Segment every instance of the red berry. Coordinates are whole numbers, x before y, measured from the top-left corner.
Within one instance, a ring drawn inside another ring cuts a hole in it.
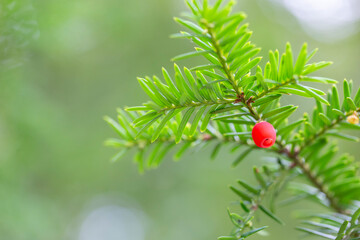
[[[252,137],[256,145],[261,148],[266,148],[270,147],[275,143],[276,139],[276,132],[274,128],[270,123],[264,121],[256,124],[252,130]]]

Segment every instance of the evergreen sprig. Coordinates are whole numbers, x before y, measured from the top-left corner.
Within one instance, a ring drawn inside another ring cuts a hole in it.
[[[331,214],[314,214],[307,217],[312,220],[305,220],[301,223],[305,226],[298,227],[297,229],[306,233],[317,236],[327,239],[340,240],[354,240],[360,238],[360,207],[352,214],[348,215],[329,213]]]
[[[269,169],[266,165],[261,169],[254,167],[253,172],[258,185],[252,185],[243,180],[237,180],[238,187],[230,186],[230,188],[241,200],[235,204],[238,205],[243,209],[244,214],[240,215],[236,213],[231,213],[229,209],[228,212],[229,216],[234,226],[234,228],[230,236],[224,236],[218,238],[220,239],[244,239],[251,235],[267,228],[267,226],[255,227],[253,221],[255,214],[259,211],[266,215],[279,224],[284,224],[282,220],[277,217],[273,212],[275,200],[281,190],[283,189],[284,183],[287,179],[287,175],[289,171],[283,168]],[[271,204],[270,209],[264,205],[264,199],[270,195]]]
[[[179,146],[174,155],[177,160],[190,148],[200,150],[210,143],[214,143],[211,156],[215,157],[223,145],[230,145],[233,152],[241,151],[232,166],[240,164],[253,150],[258,149],[251,139],[252,126],[261,121],[267,121],[277,129],[277,142],[265,151],[277,155],[277,168],[271,162],[261,170],[254,173],[260,186],[252,187],[240,179],[239,183],[243,190],[230,187],[242,200],[240,204],[246,214],[229,213],[230,218],[235,225],[235,229],[231,236],[221,237],[221,239],[243,239],[264,229],[264,227],[254,228],[251,221],[257,208],[279,223],[279,218],[274,215],[275,197],[271,198],[273,203],[270,210],[261,205],[261,199],[271,190],[276,192],[275,196],[290,182],[288,189],[295,195],[284,203],[290,203],[296,200],[307,198],[327,207],[338,214],[346,215],[350,213],[360,196],[360,182],[358,165],[351,156],[345,155],[338,156],[337,144],[331,141],[336,138],[352,141],[359,140],[343,130],[360,130],[359,123],[349,121],[350,117],[357,119],[360,111],[360,88],[353,94],[353,81],[343,80],[343,98],[339,95],[337,86],[333,85],[326,97],[323,91],[308,85],[309,82],[320,84],[337,84],[334,79],[312,75],[318,70],[330,65],[329,61],[315,62],[311,61],[317,50],[309,51],[305,43],[295,59],[290,43],[286,44],[284,53],[280,54],[278,50],[269,52],[269,61],[263,64],[257,54],[261,51],[250,40],[252,33],[243,21],[247,16],[243,13],[231,13],[234,1],[224,4],[219,0],[212,6],[205,0],[201,4],[196,0],[186,1],[191,12],[174,20],[187,30],[173,35],[171,37],[190,39],[195,45],[194,50],[174,57],[174,61],[202,56],[208,64],[182,69],[175,63],[173,75],[163,68],[161,79],[157,76],[138,78],[140,85],[151,100],[140,106],[119,109],[117,122],[109,117],[104,118],[118,134],[120,138],[107,140],[107,145],[121,149],[112,160],[117,160],[129,150],[136,149],[135,159],[141,171],[147,168],[157,167],[171,149]],[[304,113],[303,118],[293,121],[288,120],[299,106],[281,105],[280,100],[285,95],[295,95],[314,99],[316,106],[312,114]],[[337,228],[340,235],[332,239],[351,239],[345,237],[359,235],[358,228],[349,225]],[[299,178],[305,178],[307,183],[297,183]]]

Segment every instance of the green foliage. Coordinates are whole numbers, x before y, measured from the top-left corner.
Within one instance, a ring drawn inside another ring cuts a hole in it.
[[[4,67],[14,67],[18,66],[22,62],[24,55],[23,51],[25,46],[29,44],[30,40],[38,37],[39,34],[38,29],[38,25],[35,16],[34,10],[31,1],[25,0],[4,0],[0,2],[0,48],[1,50],[0,65]]]
[[[256,212],[260,211],[279,224],[284,224],[282,220],[277,217],[273,212],[275,201],[276,198],[283,187],[286,180],[288,171],[283,168],[270,169],[265,165],[261,170],[254,166],[254,176],[257,182],[257,185],[251,185],[242,180],[237,180],[238,186],[230,186],[230,188],[241,200],[235,204],[242,208],[244,214],[240,215],[236,213],[232,213],[228,211],[231,220],[234,226],[231,236],[223,236],[218,239],[243,239],[268,227],[264,226],[256,228],[254,226],[253,220]],[[270,198],[270,207],[264,206],[264,201],[266,197]]]
[[[305,232],[309,234],[321,237],[326,239],[345,240],[352,240],[359,239],[360,235],[360,208],[353,213],[349,215],[337,214],[317,214],[306,217],[311,219],[303,221],[303,225],[307,227],[298,227],[298,230]]]
[[[177,160],[190,148],[201,149],[210,143],[215,142],[211,156],[215,157],[224,144],[231,144],[234,152],[245,147],[234,162],[233,166],[240,164],[252,150],[258,149],[251,140],[251,129],[258,121],[269,121],[277,130],[277,140],[275,146],[265,150],[276,155],[278,159],[277,164],[269,164],[260,171],[255,167],[254,175],[259,185],[254,187],[239,179],[239,187],[230,187],[241,199],[239,204],[246,214],[228,213],[235,227],[231,235],[219,239],[244,239],[264,229],[266,227],[254,228],[252,222],[255,211],[259,210],[277,222],[283,223],[274,213],[276,196],[290,183],[288,188],[295,196],[284,202],[288,204],[299,199],[308,198],[340,214],[346,214],[354,205],[360,194],[360,180],[358,172],[358,164],[348,155],[337,156],[338,150],[335,143],[331,143],[329,139],[336,138],[352,141],[359,141],[356,137],[344,133],[343,130],[359,130],[360,126],[346,122],[347,117],[360,111],[360,90],[352,94],[352,82],[344,79],[342,98],[339,94],[337,86],[333,85],[326,99],[323,91],[308,85],[309,81],[318,84],[334,84],[338,82],[327,77],[312,76],[316,71],[332,64],[326,61],[316,62],[311,61],[318,49],[309,52],[307,44],[303,45],[296,59],[288,42],[282,55],[278,50],[269,52],[269,62],[260,65],[261,57],[257,57],[260,49],[250,42],[251,32],[246,24],[242,23],[246,16],[244,13],[231,13],[233,2],[223,5],[219,0],[211,7],[206,0],[201,4],[196,0],[186,1],[191,12],[184,15],[186,19],[174,18],[185,30],[171,37],[189,39],[196,45],[193,51],[179,55],[172,60],[176,61],[196,57],[203,57],[209,63],[181,70],[176,63],[172,77],[164,68],[162,79],[155,76],[137,79],[150,100],[141,106],[131,107],[118,111],[118,122],[106,116],[107,121],[119,135],[119,139],[109,139],[106,144],[121,149],[112,160],[118,159],[132,148],[137,149],[135,159],[141,171],[146,168],[157,167],[168,152],[180,144],[174,155]],[[285,95],[295,95],[314,99],[316,105],[311,117],[306,112],[300,120],[290,121],[289,119],[299,106],[281,104],[281,98]],[[359,234],[358,228],[346,224],[342,227],[329,227],[333,234],[339,232],[339,236],[331,239],[349,239],[344,236]],[[260,202],[269,191],[272,204],[269,209]],[[300,229],[314,234],[318,230]],[[297,179],[305,178],[306,183],[298,183]],[[322,223],[312,225],[323,227]]]
[[[179,109],[173,111],[174,118],[168,121],[161,120],[160,127],[155,128],[149,124],[137,128],[137,124],[141,124],[142,120],[148,117],[144,111],[126,111],[118,108],[118,119],[117,121],[105,116],[105,120],[115,131],[119,138],[108,139],[105,143],[108,147],[120,148],[119,152],[113,156],[112,161],[116,161],[122,157],[132,149],[136,149],[135,161],[138,163],[140,171],[158,166],[168,152],[173,148],[177,147],[176,141],[177,135],[184,118]],[[242,152],[234,162],[234,167],[252,151],[256,147],[248,144],[248,135],[251,135],[247,126],[237,125],[231,122],[216,121],[210,125],[207,125],[206,131],[202,133],[194,130],[194,125],[187,123],[183,128],[181,138],[181,143],[174,154],[174,160],[178,160],[188,149],[194,148],[198,151],[213,143],[217,146],[212,150],[211,157],[215,158],[223,145],[230,145],[232,152],[236,153],[240,151]],[[154,135],[157,140],[153,142]],[[134,110],[138,108],[131,108]]]
[[[359,167],[352,157],[347,154],[337,156],[338,149],[335,144],[326,144],[326,141],[320,141],[306,151],[302,154],[306,160],[306,164],[314,179],[323,185],[324,189],[323,193],[330,194],[335,201],[340,204],[347,204],[353,200],[357,200],[358,196],[360,196],[360,181],[358,174]],[[330,203],[323,201],[321,196],[318,196],[319,192],[314,192],[310,186],[303,185],[291,186],[296,196],[305,194],[309,197],[319,200],[320,203],[328,206]]]

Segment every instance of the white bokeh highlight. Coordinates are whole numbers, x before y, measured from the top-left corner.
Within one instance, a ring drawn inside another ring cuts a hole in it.
[[[134,209],[121,207],[116,205],[110,205],[97,208],[89,212],[82,223],[80,229],[78,240],[145,240],[145,228],[143,222],[143,218],[141,213]]]
[[[335,41],[343,39],[359,31],[358,25],[360,20],[360,0],[270,0],[271,2],[281,4],[293,15],[294,15],[307,33],[316,39],[322,41]]]

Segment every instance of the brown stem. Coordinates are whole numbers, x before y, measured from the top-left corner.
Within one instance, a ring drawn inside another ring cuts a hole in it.
[[[247,99],[244,97],[244,93],[241,93],[237,84],[233,73],[232,73],[228,64],[226,61],[226,57],[224,56],[219,43],[213,31],[211,26],[207,25],[207,30],[210,36],[211,42],[215,49],[215,53],[216,53],[218,57],[217,57],[228,79],[236,93],[238,98],[238,101],[242,102],[247,109],[248,109],[251,114],[256,120],[260,120],[261,118],[257,111],[251,106],[251,102],[254,100],[251,98]]]
[[[310,145],[316,140],[320,137],[324,135],[328,131],[332,129],[337,126],[340,122],[346,119],[346,117],[347,117],[353,114],[353,112],[351,112],[349,113],[342,117],[342,116],[339,117],[335,120],[329,125],[324,126],[321,130],[313,135],[304,142],[300,147],[299,153],[301,153],[306,147]],[[354,112],[360,112],[360,109],[358,109]]]
[[[255,97],[255,101],[256,100],[263,97],[271,92],[275,91],[279,89],[284,86],[285,86],[289,84],[295,83],[296,80],[293,78],[291,78],[287,80],[274,87],[270,88],[267,90],[261,93],[257,96]]]
[[[177,109],[191,107],[197,107],[207,105],[212,106],[210,105],[215,105],[226,104],[233,103],[234,101],[234,99],[226,99],[222,100],[219,100],[216,102],[211,101],[197,102],[186,103],[186,104],[175,106],[176,105],[169,107],[165,107],[159,110],[158,112],[164,112],[173,109]]]
[[[344,209],[340,206],[337,199],[329,192],[321,181],[317,176],[312,173],[309,167],[305,162],[303,159],[302,159],[297,155],[292,155],[290,156],[289,156],[294,162],[297,166],[301,168],[303,172],[314,186],[325,195],[328,200],[330,205],[336,212],[341,213],[345,213]]]
[[[238,87],[233,73],[232,74],[229,65],[227,64],[225,56],[224,56],[219,43],[215,35],[211,26],[207,25],[207,30],[210,35],[211,42],[215,49],[215,53],[216,53],[218,57],[217,57],[228,79],[236,93],[238,97],[241,95]]]
[[[322,182],[312,173],[309,167],[304,160],[299,157],[299,153],[303,150],[303,148],[313,143],[316,139],[324,134],[328,130],[332,128],[344,119],[340,117],[330,125],[324,128],[319,132],[314,135],[299,148],[301,149],[294,154],[290,151],[278,141],[277,142],[280,148],[279,153],[285,154],[288,158],[292,160],[295,165],[301,168],[303,172],[318,190],[324,193],[329,202],[330,206],[336,211],[340,213],[344,213],[344,211],[338,203],[337,199],[328,192],[326,188]],[[228,79],[236,93],[238,98],[238,101],[243,103],[245,107],[249,110],[250,114],[257,120],[261,120],[261,116],[257,113],[256,109],[251,106],[252,99],[247,99],[244,97],[244,93],[240,93],[239,87],[238,87],[233,73],[231,73],[230,68],[226,61],[226,59],[222,52],[221,48],[212,30],[211,26],[207,26],[207,30],[210,35],[210,37],[219,61]],[[271,88],[254,98],[258,99],[273,91],[275,91],[285,85],[290,84],[296,81],[293,77],[283,83]]]

